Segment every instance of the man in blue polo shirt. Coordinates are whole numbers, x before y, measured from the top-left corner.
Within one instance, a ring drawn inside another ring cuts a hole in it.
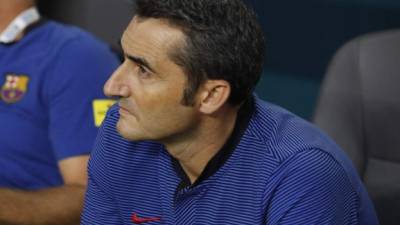
[[[99,123],[108,103],[102,92],[102,86],[119,62],[105,44],[79,29],[59,24],[52,21],[41,19],[33,0],[0,0],[0,203],[0,224],[5,225],[12,224],[17,225],[78,224],[87,180],[86,171],[88,156],[94,141]]]
[[[121,40],[125,60],[106,83],[104,90],[107,95],[120,98],[118,104],[111,108],[100,130],[89,164],[89,181],[82,221],[83,225],[98,224],[116,225],[141,224],[199,225],[290,224],[353,224],[374,225],[378,224],[370,199],[350,162],[339,148],[327,137],[309,123],[279,107],[261,100],[252,93],[262,71],[264,47],[264,39],[255,15],[239,0],[137,0],[137,14],[125,30]]]

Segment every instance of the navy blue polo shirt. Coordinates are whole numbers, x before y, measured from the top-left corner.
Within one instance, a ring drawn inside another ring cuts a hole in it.
[[[115,129],[119,117],[117,104],[110,110],[100,131],[89,164],[89,182],[82,220],[82,225],[99,224],[115,225],[142,224],[198,225],[223,224],[231,225],[280,224],[353,224],[374,225],[378,224],[371,201],[351,163],[338,146],[311,124],[281,108],[254,97],[242,106],[239,112],[233,133],[224,146],[209,162],[197,181],[191,184],[179,164],[161,144],[147,141],[130,142],[122,138]]]

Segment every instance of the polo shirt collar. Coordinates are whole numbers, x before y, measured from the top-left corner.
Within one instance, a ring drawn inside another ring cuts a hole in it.
[[[171,158],[172,164],[175,171],[178,177],[182,180],[178,187],[178,190],[189,187],[196,187],[205,180],[206,180],[218,171],[222,167],[232,154],[236,147],[239,143],[243,134],[246,129],[255,110],[255,105],[254,97],[252,96],[246,100],[240,108],[238,112],[233,132],[224,145],[211,159],[208,163],[203,171],[193,185],[191,183],[189,178],[185,173],[178,160],[172,157]]]

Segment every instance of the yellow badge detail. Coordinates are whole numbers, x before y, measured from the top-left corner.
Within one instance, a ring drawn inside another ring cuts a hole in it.
[[[98,127],[100,126],[104,119],[109,108],[116,102],[115,100],[105,99],[97,99],[93,101],[93,109],[95,126]]]
[[[1,89],[0,96],[3,101],[7,103],[13,103],[17,102],[22,99],[26,92],[28,87],[29,77],[24,75],[8,74],[6,77],[5,81]]]

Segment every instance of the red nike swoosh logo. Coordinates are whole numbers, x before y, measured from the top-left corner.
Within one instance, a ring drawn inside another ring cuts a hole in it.
[[[149,222],[156,222],[161,220],[161,218],[159,217],[153,217],[143,218],[139,217],[135,212],[132,216],[132,222],[135,224],[141,224]]]

